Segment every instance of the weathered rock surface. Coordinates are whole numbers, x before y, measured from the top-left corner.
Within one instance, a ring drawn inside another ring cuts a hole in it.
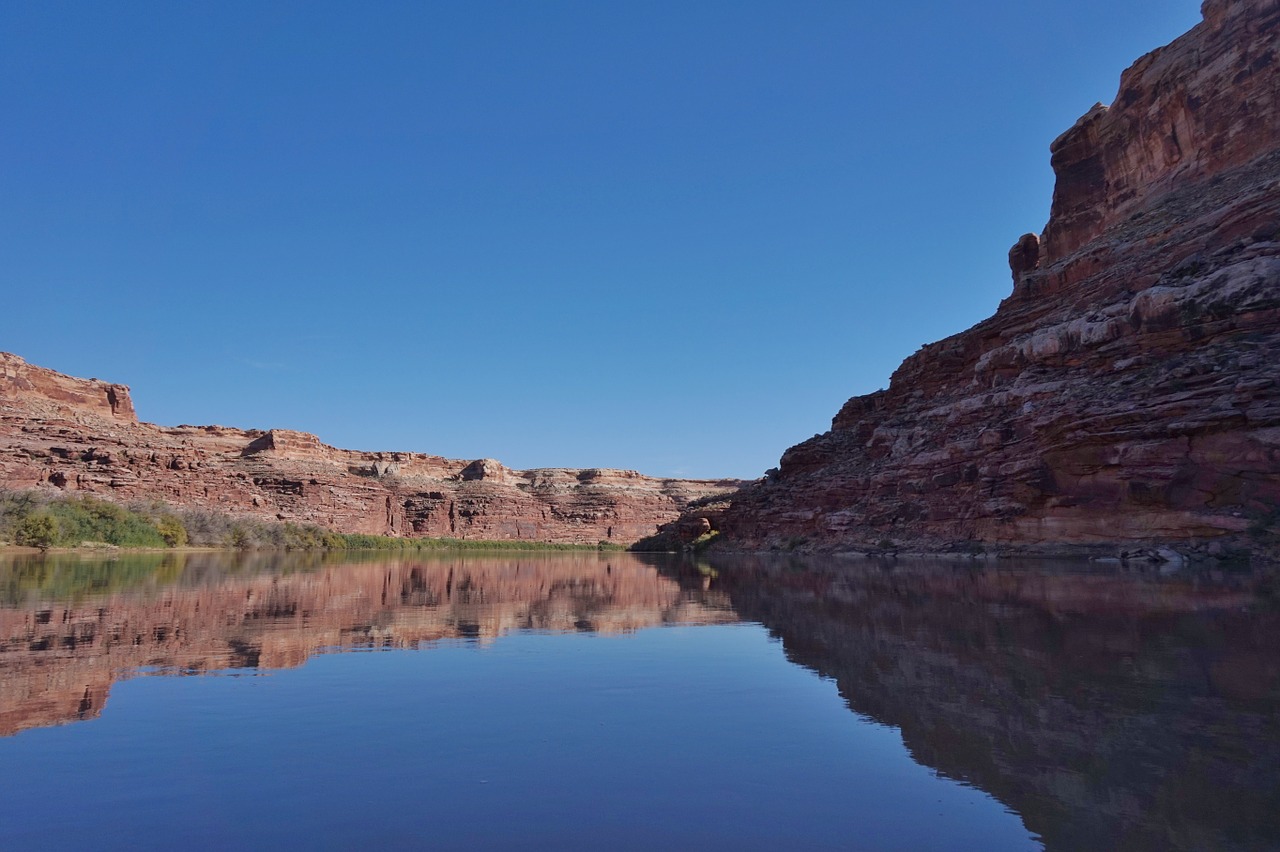
[[[465,638],[488,642],[516,629],[621,633],[666,623],[720,623],[735,620],[726,603],[660,575],[653,567],[628,554],[396,560],[365,564],[336,561],[299,572],[296,557],[288,561],[289,573],[274,570],[269,555],[167,554],[162,558],[134,557],[142,572],[115,566],[116,577],[138,575],[135,588],[103,595],[73,589],[56,596],[34,591],[0,603],[0,735],[98,717],[115,681],[145,668],[196,673],[246,667],[283,668],[299,666],[315,653],[350,648],[416,648],[442,639]],[[0,565],[0,586],[13,591],[29,574],[22,563]],[[76,566],[31,559],[32,572],[75,577]]]
[[[71,377],[30,365],[17,356],[0,352],[0,406],[21,410],[34,417],[57,418],[74,418],[79,416],[131,423],[138,422],[127,385],[103,383],[96,379],[85,380]]]
[[[1213,0],[1204,4],[1204,21],[1179,40],[1146,56],[1124,73],[1116,102],[1093,109],[1051,146],[1057,181],[1050,220],[1043,234],[1023,236],[1009,254],[1016,289],[989,320],[916,352],[895,373],[887,390],[850,400],[833,420],[832,429],[785,452],[778,471],[738,493],[729,508],[710,520],[732,547],[872,547],[889,543],[934,549],[972,543],[1046,546],[1183,541],[1270,535],[1280,497],[1280,0]]]
[[[325,445],[314,435],[287,430],[246,430],[216,426],[162,427],[138,421],[126,386],[74,378],[28,364],[16,355],[0,353],[0,489],[50,488],[88,492],[120,501],[159,499],[178,506],[230,512],[264,519],[316,524],[342,532],[398,536],[541,541],[561,543],[634,542],[674,519],[689,500],[733,489],[739,482],[650,478],[631,471],[599,469],[512,470],[491,459],[463,461],[416,453],[347,451]]]

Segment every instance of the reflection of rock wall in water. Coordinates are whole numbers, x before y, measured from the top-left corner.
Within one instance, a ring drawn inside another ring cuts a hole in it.
[[[514,629],[619,633],[666,623],[714,623],[733,619],[727,608],[716,609],[632,556],[466,558],[329,565],[304,573],[261,573],[226,577],[227,558],[193,556],[177,574],[178,584],[141,582],[129,591],[61,600],[31,592],[23,603],[0,606],[0,737],[28,728],[96,717],[101,712],[113,681],[143,666],[196,673],[236,667],[282,668],[300,665],[313,654],[331,648],[408,648],[448,638],[490,640]],[[20,568],[0,566],[0,589],[7,575]]]
[[[126,386],[74,378],[28,364],[16,356],[0,352],[0,489],[52,488],[89,492],[119,500],[160,499],[176,505],[322,526],[344,532],[395,536],[627,544],[654,533],[659,525],[673,520],[689,500],[732,489],[739,482],[651,478],[632,471],[600,469],[512,470],[491,459],[464,461],[417,453],[348,451],[325,445],[314,435],[287,430],[245,430],[218,426],[165,428],[138,421]]]
[[[834,679],[852,710],[899,729],[915,760],[982,789],[1014,808],[1051,849],[1227,849],[1280,847],[1280,613],[1241,611],[1259,601],[1246,589],[1207,590],[1192,582],[1103,576],[1061,576],[957,567],[923,570],[843,565],[838,573],[751,559],[713,559],[720,575],[713,588],[728,594],[739,616],[760,621],[781,639],[789,659]]]

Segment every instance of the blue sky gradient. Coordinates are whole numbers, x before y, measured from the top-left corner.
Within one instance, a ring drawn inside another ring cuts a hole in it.
[[[824,429],[846,398],[885,386],[894,367],[916,348],[988,317],[1011,287],[1005,254],[1018,235],[1044,226],[1052,189],[1047,145],[1095,102],[1112,100],[1124,67],[1199,21],[1195,0],[1076,0],[949,2],[478,2],[3,3],[0,18],[0,348],[62,372],[130,383],[143,420],[301,429],[337,446],[497,458],[514,467],[626,467],[657,475],[758,477],[787,447]]]

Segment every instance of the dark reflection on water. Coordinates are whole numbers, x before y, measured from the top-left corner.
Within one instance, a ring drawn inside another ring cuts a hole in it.
[[[1051,849],[1193,849],[1280,848],[1280,618],[1268,579],[1239,574],[1145,574],[1087,565],[813,561],[723,557],[702,566],[742,618],[757,620],[782,640],[789,660],[835,679],[851,710],[899,728],[915,760],[988,791],[1017,811]]]
[[[72,556],[0,559],[0,734],[18,743],[22,732],[102,717],[113,687],[135,675],[291,670],[334,650],[487,646],[505,635],[631,633],[651,626],[759,624],[780,640],[787,659],[834,681],[855,717],[840,709],[845,726],[831,729],[831,767],[812,755],[798,768],[802,735],[820,736],[820,722],[785,722],[777,708],[819,700],[772,671],[765,644],[698,669],[701,648],[746,648],[752,634],[694,631],[700,641],[655,643],[639,657],[617,652],[620,670],[581,676],[613,698],[602,713],[620,713],[617,692],[635,690],[635,718],[624,719],[627,736],[598,741],[573,767],[611,759],[628,767],[629,781],[610,775],[610,784],[645,802],[657,777],[634,769],[652,754],[610,750],[651,735],[672,741],[669,724],[693,738],[680,748],[689,760],[741,760],[770,777],[803,770],[784,790],[691,790],[728,816],[739,805],[738,827],[674,813],[681,798],[661,799],[667,835],[628,829],[631,841],[769,848],[754,819],[817,845],[886,848],[929,843],[930,834],[848,834],[884,814],[857,812],[859,801],[872,802],[877,770],[888,780],[903,775],[890,761],[852,777],[845,763],[869,759],[842,738],[864,719],[898,728],[912,759],[943,776],[987,792],[1009,807],[1049,849],[1280,849],[1280,616],[1266,579],[1247,574],[1144,574],[1086,565],[893,562],[721,557],[696,562],[622,555],[573,554],[394,559],[254,554],[140,554],[109,561]],[[953,799],[970,813],[941,846],[1026,847],[1028,839],[1002,825],[998,806],[975,818],[978,801]],[[527,710],[520,697],[493,683],[458,688],[459,725],[478,714],[499,725]],[[548,816],[537,843],[585,846],[618,836],[614,822],[586,829],[579,814],[569,835]],[[546,711],[547,737],[579,741],[577,710],[600,695],[556,698]],[[508,676],[525,668],[572,681],[554,662],[555,647],[511,645]],[[524,740],[494,746],[493,760],[520,775]],[[906,820],[932,818],[934,787],[911,787],[930,807],[901,804]],[[767,702],[735,719],[732,708],[750,694]],[[466,706],[469,694],[499,689],[484,709]],[[660,682],[682,692],[665,702],[647,692]],[[600,778],[585,777],[582,795],[599,802]],[[90,754],[91,740],[65,740],[70,753]],[[254,714],[252,695],[236,697],[236,713]],[[773,732],[775,724],[813,724],[813,731]],[[359,694],[362,671],[349,668],[345,684]],[[697,704],[698,693],[718,690],[717,703]],[[629,805],[616,803],[609,819],[623,820]],[[437,841],[450,846],[449,830],[436,823]],[[725,767],[730,786],[748,770]],[[723,750],[695,755],[700,740]],[[564,760],[564,744],[543,764]],[[779,814],[759,813],[772,801]]]

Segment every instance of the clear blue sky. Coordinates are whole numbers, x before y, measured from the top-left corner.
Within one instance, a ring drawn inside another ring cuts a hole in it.
[[[846,398],[880,388],[905,355],[990,315],[1011,287],[1005,254],[1018,235],[1044,226],[1052,188],[1047,145],[1095,102],[1113,99],[1122,68],[1199,21],[1199,0],[1073,0],[891,3],[736,0],[621,2],[69,2],[9,0],[0,11],[0,349],[56,370],[131,384],[141,417],[152,422],[301,428],[336,446],[497,458],[514,467],[624,467],[656,475],[757,477],[789,446],[825,429]]]

